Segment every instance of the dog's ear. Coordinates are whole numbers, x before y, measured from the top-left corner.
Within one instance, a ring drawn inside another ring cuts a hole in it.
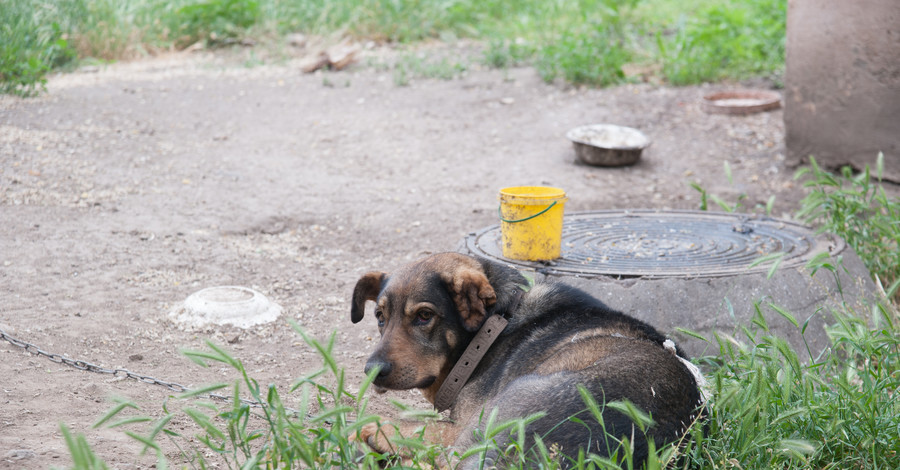
[[[459,265],[454,271],[441,273],[441,278],[445,282],[461,316],[465,328],[470,331],[476,331],[483,324],[486,314],[486,309],[494,304],[497,299],[495,292],[484,272],[471,266]]]
[[[381,290],[383,282],[387,276],[384,272],[369,272],[359,279],[354,289],[351,310],[351,322],[356,323],[362,320],[365,312],[365,303],[369,300],[375,301]]]

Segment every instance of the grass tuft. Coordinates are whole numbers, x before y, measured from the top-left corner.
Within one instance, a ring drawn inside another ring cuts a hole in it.
[[[804,186],[810,190],[802,202],[798,216],[807,223],[818,225],[820,232],[838,233],[861,258],[875,277],[876,282],[883,287],[888,297],[898,301],[898,288],[900,284],[900,201],[890,198],[880,184],[884,156],[879,153],[874,176],[868,166],[861,172],[855,175],[850,167],[843,168],[838,176],[821,169],[813,157],[809,166],[798,171],[794,179],[804,179]]]
[[[166,19],[169,23],[174,36],[175,47],[185,47],[199,41],[205,41],[208,46],[226,45],[235,42],[249,29],[255,25],[260,18],[260,6],[257,0],[208,0],[197,3],[187,4],[177,9]]]
[[[660,31],[656,33],[659,57],[663,65],[663,73],[671,84],[683,85],[760,75],[772,77],[776,83],[780,84],[784,66],[785,48],[786,2],[782,0],[756,0],[751,2],[711,2],[691,17],[682,17],[676,25],[674,34]]]
[[[763,324],[741,331],[742,336],[717,336],[718,355],[704,359],[715,371],[710,381],[713,396],[706,436],[698,436],[684,453],[685,467],[708,468],[721,467],[762,468],[896,468],[900,463],[900,398],[896,393],[900,384],[900,332],[894,327],[871,327],[855,312],[835,312],[835,326],[829,330],[831,349],[818,357],[798,354],[787,342],[766,332]],[[893,314],[894,326],[897,318],[896,310]]]
[[[658,449],[653,445],[646,468],[742,468],[746,469],[857,468],[898,468],[900,457],[900,323],[896,309],[881,305],[874,325],[869,325],[862,314],[851,311],[834,312],[834,326],[828,330],[831,348],[819,356],[795,351],[786,341],[768,333],[766,315],[793,316],[776,305],[757,305],[757,317],[751,325],[737,329],[734,334],[703,338],[719,348],[715,355],[699,359],[709,372],[710,405],[706,410],[707,420],[692,424],[683,443]],[[195,429],[186,432],[183,420],[175,428],[174,402],[163,407],[167,415],[157,420],[139,416],[126,417],[108,427],[149,426],[146,431],[124,430],[125,434],[156,454],[162,469],[172,459],[196,469],[220,466],[227,468],[379,468],[401,464],[391,457],[358,447],[351,441],[362,426],[380,419],[367,413],[365,393],[375,375],[371,373],[354,393],[345,388],[344,369],[333,359],[334,333],[323,344],[295,326],[306,343],[320,354],[324,366],[300,379],[288,390],[290,403],[299,403],[299,411],[284,406],[282,390],[274,385],[262,387],[248,375],[241,362],[216,345],[208,345],[212,352],[187,352],[200,358],[232,367],[241,378],[232,385],[234,399],[227,405],[202,400],[191,393],[175,398]],[[426,443],[419,434],[398,442],[411,456],[402,462],[405,468],[432,468],[439,463],[469,457],[489,463],[502,462],[509,468],[543,468],[610,469],[633,468],[629,439],[609,440],[610,458],[584,452],[570,456],[534,435],[535,446],[526,449],[525,425],[541,415],[499,423],[494,413],[486,413],[480,442],[461,452]],[[581,389],[586,415],[602,421],[602,409],[610,406],[633,418],[644,429],[653,425],[652,418],[626,402],[605,403]],[[82,437],[65,434],[73,459],[89,468],[105,468]],[[134,404],[123,399],[97,423],[104,424],[121,413],[140,412]],[[424,423],[439,416],[402,409],[398,413],[406,418],[420,417]],[[253,407],[238,398],[245,392],[264,406]],[[163,456],[166,448],[179,449],[176,455]],[[168,447],[158,440],[163,437],[177,444]],[[505,448],[498,445],[501,439],[511,442]]]
[[[44,89],[46,82],[46,74],[54,68],[64,66],[75,58],[75,52],[67,40],[63,29],[58,21],[58,14],[53,8],[33,0],[12,0],[3,3],[0,13],[0,93],[28,96],[33,96]]]

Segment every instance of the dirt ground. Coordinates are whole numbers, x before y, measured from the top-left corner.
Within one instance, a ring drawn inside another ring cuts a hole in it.
[[[356,279],[369,270],[387,270],[428,253],[452,250],[469,233],[497,222],[498,190],[508,185],[552,185],[567,190],[566,211],[636,208],[697,209],[700,198],[691,181],[730,201],[746,192],[745,205],[763,204],[775,194],[775,216],[791,215],[804,193],[784,162],[782,111],[744,116],[712,115],[701,110],[700,97],[726,86],[675,88],[642,83],[601,90],[545,84],[531,67],[492,71],[473,62],[463,77],[451,80],[412,79],[408,86],[397,86],[390,70],[365,60],[344,71],[301,74],[296,60],[250,67],[237,55],[194,52],[91,68],[50,78],[47,93],[34,99],[0,98],[0,329],[45,351],[193,387],[237,378],[223,367],[199,368],[179,353],[181,348],[202,349],[206,339],[228,347],[260,382],[287,386],[320,362],[284,320],[293,319],[320,340],[337,330],[337,359],[347,367],[352,388],[359,383],[365,358],[377,339],[376,323],[368,317],[356,327],[349,320],[349,298]],[[65,467],[71,464],[59,423],[85,435],[97,453],[116,469],[152,468],[153,458],[138,456],[139,447],[120,431],[89,428],[111,405],[110,396],[129,397],[151,416],[161,415],[167,388],[123,378],[77,370],[0,340],[0,469]],[[190,330],[172,322],[167,314],[195,290],[222,284],[256,288],[285,309],[277,323],[244,330],[225,326]],[[590,122],[637,126],[654,141],[636,166],[610,169],[579,165],[565,131]],[[424,406],[416,391],[373,396],[373,410],[390,411],[389,399]],[[731,183],[722,163],[730,164]]]

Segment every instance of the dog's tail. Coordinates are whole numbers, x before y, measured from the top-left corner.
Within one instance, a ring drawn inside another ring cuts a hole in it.
[[[679,355],[675,343],[670,339],[666,339],[663,345],[664,347],[677,357],[693,376],[700,394],[700,405],[706,404],[708,397],[708,384],[704,376],[698,367],[690,361]]]

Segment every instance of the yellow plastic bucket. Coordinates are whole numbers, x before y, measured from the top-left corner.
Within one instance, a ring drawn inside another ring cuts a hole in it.
[[[564,204],[567,199],[564,191],[558,188],[535,186],[501,188],[499,196],[502,242],[502,253],[505,258],[531,261],[550,260],[560,257]]]

